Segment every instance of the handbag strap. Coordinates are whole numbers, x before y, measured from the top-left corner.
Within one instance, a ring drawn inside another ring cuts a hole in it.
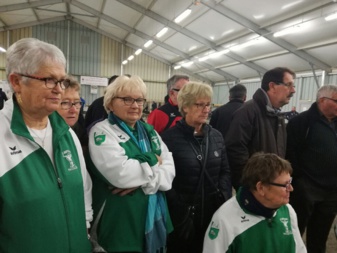
[[[209,143],[209,139],[207,134],[205,142],[206,146],[204,158],[199,154],[191,142],[189,142],[193,150],[197,156],[197,158],[200,162],[203,158],[203,165],[200,179],[199,180],[198,187],[195,195],[197,194],[201,186],[201,182],[202,178],[203,177],[205,173],[207,178],[208,179],[218,194],[219,191],[221,193],[220,189],[216,186],[206,169],[206,164],[208,155]],[[195,198],[194,202],[195,200],[196,202],[196,195]]]
[[[207,174],[206,170],[206,166],[208,154],[209,144],[208,135],[204,138],[206,138],[205,143],[206,141],[206,144],[204,156],[203,156],[197,152],[197,151],[191,142],[189,140],[188,142],[192,148],[192,149],[196,155],[196,156],[200,163],[201,163],[202,159],[203,161],[202,168],[199,179],[198,184],[194,197],[193,205],[195,205],[197,201],[197,195],[201,187],[205,171]]]

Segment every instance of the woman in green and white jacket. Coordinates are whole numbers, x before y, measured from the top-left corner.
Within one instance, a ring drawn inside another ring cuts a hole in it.
[[[170,189],[175,175],[174,163],[172,156],[158,134],[152,126],[141,121],[143,107],[146,101],[146,87],[143,81],[137,76],[121,76],[108,86],[104,99],[104,106],[108,113],[108,118],[94,125],[89,133],[90,166],[93,176],[93,205],[95,217],[91,234],[95,247],[94,252],[146,252],[151,253],[162,252],[166,245],[166,235],[173,229],[168,211],[164,192]]]

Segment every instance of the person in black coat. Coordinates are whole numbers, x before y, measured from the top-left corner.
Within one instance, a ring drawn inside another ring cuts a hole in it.
[[[216,109],[212,112],[210,121],[210,125],[221,132],[224,138],[225,138],[227,132],[231,123],[232,115],[236,110],[242,106],[246,99],[247,90],[245,86],[241,84],[238,84],[229,89],[229,102],[223,105]]]
[[[221,133],[206,123],[211,107],[212,88],[206,84],[190,82],[181,89],[178,95],[178,103],[179,109],[183,117],[175,126],[162,133],[162,138],[173,155],[176,171],[176,176],[171,190],[167,192],[167,199],[170,213],[174,228],[173,233],[169,235],[168,244],[168,253],[197,253],[202,252],[203,241],[205,232],[213,214],[221,204],[231,196],[232,189],[230,179],[230,172],[227,160],[226,151]],[[193,215],[194,234],[190,233],[190,236],[183,232],[184,227],[188,230],[187,232],[193,232],[191,228],[187,229],[185,216],[189,207],[194,206]]]

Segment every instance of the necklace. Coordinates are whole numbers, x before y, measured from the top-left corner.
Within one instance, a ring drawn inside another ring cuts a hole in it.
[[[44,148],[45,140],[45,139],[47,135],[48,129],[48,124],[47,127],[41,130],[37,130],[30,128],[31,134],[32,132],[34,136],[34,140]],[[39,134],[40,132],[41,134],[41,135]],[[37,138],[38,140],[35,139]]]

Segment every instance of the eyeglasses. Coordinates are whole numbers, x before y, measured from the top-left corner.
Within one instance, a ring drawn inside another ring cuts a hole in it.
[[[179,90],[181,89],[174,88],[170,89],[177,92],[181,91]]]
[[[61,89],[63,89],[63,90],[69,87],[70,83],[70,80],[68,79],[64,79],[58,80],[54,78],[48,77],[42,78],[44,77],[38,77],[30,75],[21,74],[19,73],[15,73],[21,76],[37,80],[44,81],[47,88],[52,89],[58,84],[60,84]]]
[[[211,108],[211,104],[199,103],[194,103],[194,105],[196,105],[198,109],[201,108],[202,108],[203,111],[205,108],[210,109]]]
[[[289,182],[285,184],[281,184],[272,182],[267,183],[274,186],[275,186],[287,188],[285,189],[290,190],[292,185],[292,178],[290,178]]]
[[[83,103],[80,101],[73,102],[67,101],[62,101],[61,104],[61,108],[65,110],[70,109],[73,105],[76,109],[80,109]]]
[[[143,98],[139,98],[135,99],[130,97],[115,97],[122,100],[123,100],[125,105],[130,106],[134,104],[134,102],[136,102],[138,106],[143,106],[146,101],[147,100]]]
[[[290,89],[291,88],[295,88],[296,86],[292,83],[287,83],[279,82],[275,82],[279,85],[283,85]]]
[[[335,99],[327,97],[322,97],[324,98],[332,101],[337,104],[337,99]]]

